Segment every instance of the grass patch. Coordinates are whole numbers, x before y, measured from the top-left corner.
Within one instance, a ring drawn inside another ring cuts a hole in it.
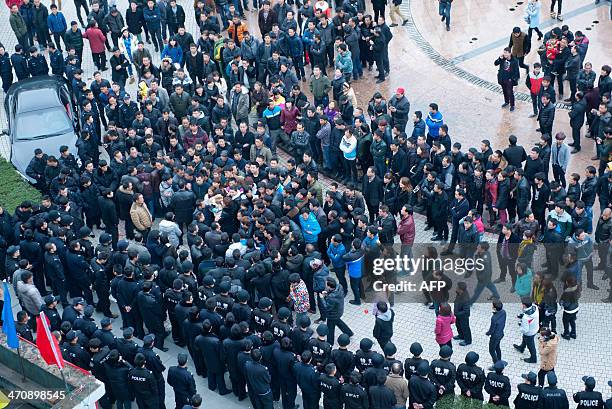
[[[41,193],[23,179],[10,163],[0,157],[0,206],[12,213],[17,206],[22,202],[26,200],[32,201],[34,203],[39,203],[41,199]]]
[[[436,402],[436,409],[503,409],[508,407],[502,406],[496,406],[488,403],[484,403],[478,400],[473,399],[469,399],[463,396],[449,395]]]

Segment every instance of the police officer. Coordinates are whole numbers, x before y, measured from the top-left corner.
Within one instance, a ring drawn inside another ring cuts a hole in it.
[[[109,387],[113,397],[116,401],[116,408],[122,408],[129,407],[133,398],[134,393],[131,389],[131,384],[129,381],[129,373],[133,367],[129,363],[124,361],[118,350],[114,349],[109,352],[108,357],[104,363],[104,368],[109,382],[105,386]]]
[[[302,400],[304,409],[318,409],[320,397],[319,375],[312,364],[312,353],[307,350],[302,352],[300,359],[293,367],[293,373],[297,383],[300,388],[302,395]]]
[[[370,386],[368,391],[370,398],[371,403],[373,408],[394,408],[397,403],[397,399],[394,393],[389,387],[385,386],[386,379],[386,375],[379,373],[376,379],[376,384]]]
[[[547,374],[548,386],[543,388],[541,398],[542,408],[551,409],[569,409],[569,401],[567,397],[566,391],[557,387],[557,375],[552,371]]]
[[[237,322],[241,322],[243,321],[248,322],[252,321],[253,312],[252,308],[248,305],[249,295],[248,291],[241,289],[236,294],[236,300],[237,302],[233,304],[232,308],[232,312]],[[209,276],[204,277],[212,279],[212,284],[214,284],[214,279]],[[276,339],[280,342],[281,337]],[[212,291],[210,288],[208,291]],[[279,311],[279,317],[280,315],[280,309]]]
[[[386,379],[387,372],[383,367],[384,362],[384,358],[380,353],[375,353],[372,357],[372,366],[368,368],[364,371],[362,381],[362,385],[368,390],[368,394],[371,386],[376,386],[378,383],[378,379],[380,375],[385,376]]]
[[[122,333],[123,337],[116,340],[116,347],[119,352],[124,360],[133,366],[134,364],[134,359],[138,351],[139,346],[135,343],[133,339],[134,329],[131,327],[124,328]]]
[[[110,285],[107,273],[107,261],[111,255],[107,252],[103,251],[98,253],[96,257],[94,257],[90,263],[93,275],[93,287],[95,290],[98,297],[98,302],[96,305],[96,311],[103,313],[107,317],[112,318],[116,318],[117,316],[111,313],[110,306]]]
[[[276,364],[273,355],[274,351],[280,347],[279,342],[274,337],[271,331],[265,331],[261,336],[262,345],[261,345],[260,349],[262,353],[262,359],[261,363],[268,368],[271,379],[270,383],[271,387],[273,400],[276,401],[280,400],[280,382]]]
[[[164,327],[165,316],[162,307],[161,300],[157,299],[151,292],[154,283],[151,281],[146,281],[142,283],[142,290],[137,294],[136,304],[141,317],[149,332],[155,336],[155,347],[165,352],[169,350],[164,347],[165,330]]]
[[[105,368],[105,362],[107,361],[110,350],[107,346],[102,344],[101,340],[97,338],[94,338],[89,340],[88,346],[91,357],[91,369],[92,375],[106,385],[110,382]],[[111,403],[113,399],[111,390],[107,390],[103,396],[99,399],[100,406],[105,409],[110,409],[112,405]]]
[[[280,392],[282,400],[283,409],[291,409],[295,408],[295,402],[297,395],[297,381],[293,371],[293,367],[297,361],[296,355],[293,352],[293,346],[289,337],[283,337],[280,342],[280,348],[278,348],[272,353],[275,361],[280,384]]]
[[[288,322],[291,317],[291,311],[285,307],[281,307],[278,311],[278,319],[273,321],[270,326],[270,329],[275,339],[280,342],[282,338],[291,336],[292,329]]]
[[[331,356],[331,345],[327,341],[328,329],[327,325],[322,323],[318,325],[316,330],[317,336],[316,338],[311,338],[307,344],[307,348],[312,354],[312,361],[314,366],[321,372],[323,371],[325,366],[329,363]]]
[[[245,361],[245,371],[247,383],[249,386],[249,394],[255,409],[272,409],[273,405],[272,392],[270,383],[271,379],[268,369],[261,363],[262,359],[262,352],[258,349],[254,349],[250,352],[251,360]]]
[[[44,256],[45,266],[45,271],[51,282],[51,286],[53,290],[53,293],[58,295],[64,305],[68,305],[65,274],[64,273],[65,269],[60,256],[57,252],[57,246],[53,243],[50,242],[45,245],[45,252]]]
[[[423,409],[433,409],[435,403],[437,398],[437,393],[435,385],[429,380],[428,376],[430,371],[430,367],[426,360],[424,360],[418,364],[415,375],[411,376],[408,383],[409,395],[409,406],[412,408],[416,407],[415,404],[421,405]]]
[[[84,298],[80,297],[75,297],[72,301],[72,305],[68,306],[63,309],[62,318],[62,322],[70,322],[70,324],[73,324],[77,318],[81,317],[84,309],[86,305]]]
[[[143,336],[140,332],[137,326],[137,312],[136,297],[138,293],[138,283],[134,277],[134,273],[132,268],[128,266],[123,269],[124,276],[117,284],[117,303],[119,307],[122,318],[123,326],[129,326],[135,329],[135,334],[138,338]]]
[[[146,366],[153,374],[157,383],[158,400],[159,404],[159,409],[165,409],[165,382],[163,377],[163,373],[166,369],[158,355],[153,350],[155,339],[155,335],[149,334],[143,338],[143,346],[137,352],[143,354],[146,360]],[[136,367],[138,365],[135,360]]]
[[[440,349],[439,353],[440,359],[433,360],[430,365],[430,378],[437,390],[439,399],[446,395],[454,393],[455,382],[456,378],[456,368],[454,364],[450,362],[450,358],[453,352],[451,347],[447,345],[443,345]]]
[[[475,364],[479,361],[479,356],[475,351],[471,351],[466,354],[465,363],[460,364],[457,368],[457,383],[461,390],[461,394],[466,397],[482,401],[484,400],[483,393],[483,388],[485,380],[484,370]]]
[[[353,352],[347,348],[350,343],[350,337],[346,334],[341,334],[337,340],[340,348],[332,350],[330,357],[331,361],[336,365],[337,371],[337,376],[342,378],[346,381],[349,379],[351,374],[355,368],[355,358]]]
[[[387,374],[391,373],[391,368],[395,363],[399,364],[400,368],[400,373],[399,371],[400,376],[403,376],[403,366],[401,362],[394,357],[397,352],[397,347],[393,343],[389,341],[383,349],[384,355],[384,360],[383,367]]]
[[[231,287],[231,283],[228,281],[224,281],[219,284],[219,293],[214,298],[216,302],[217,306],[217,312],[224,318],[227,313],[231,311],[234,303],[233,298],[229,294]]]
[[[428,367],[430,365],[426,360],[420,357],[423,351],[421,344],[417,342],[413,342],[410,347],[410,352],[413,356],[405,359],[404,366],[405,376],[408,381],[412,376],[417,374],[417,369],[422,362],[426,362]]]
[[[321,374],[320,379],[320,389],[323,396],[323,409],[336,409],[342,406],[342,401],[341,386],[340,382],[336,376],[337,369],[334,363],[329,363],[325,365],[325,373]]]
[[[509,378],[503,374],[503,370],[507,366],[507,362],[500,360],[493,365],[493,371],[488,373],[486,377],[484,389],[489,395],[489,403],[499,406],[509,406],[509,402],[508,400],[511,394],[511,386]]]
[[[223,355],[225,357],[230,378],[232,386],[232,392],[237,396],[239,400],[244,400],[246,397],[245,382],[239,367],[238,358],[239,351],[242,351],[246,342],[243,338],[240,326],[238,324],[234,324],[230,329],[230,337],[222,341]]]
[[[202,403],[202,397],[198,394],[196,394],[191,397],[191,403],[190,405],[186,405],[181,409],[198,409],[201,407]]]
[[[298,327],[294,328],[291,334],[291,339],[293,344],[294,352],[299,355],[306,349],[309,341],[312,337],[314,331],[310,328],[311,322],[310,318],[307,316],[302,316],[297,319],[297,323]]]
[[[180,352],[177,357],[178,366],[173,366],[168,369],[167,382],[173,388],[175,396],[176,409],[182,409],[184,405],[188,405],[192,396],[196,393],[196,387],[194,378],[191,372],[187,368],[188,355],[184,352]]]
[[[271,312],[272,300],[267,297],[263,297],[259,300],[258,307],[254,311],[253,315],[254,329],[256,333],[261,334],[266,331],[270,329],[273,319]]]
[[[604,409],[604,403],[601,392],[595,391],[596,382],[594,378],[590,376],[583,376],[582,380],[583,380],[585,386],[585,390],[574,393],[573,397],[574,401],[578,404],[576,409]]]
[[[207,373],[208,387],[209,390],[218,390],[219,395],[225,395],[231,392],[227,389],[224,378],[225,368],[225,364],[222,358],[222,345],[217,335],[212,332],[212,326],[209,320],[204,320],[202,324],[202,333],[195,338],[194,343],[195,348],[203,359]]]
[[[367,408],[369,405],[368,395],[364,387],[360,385],[362,378],[361,374],[358,371],[354,370],[346,377],[350,382],[345,382],[341,387],[342,400],[344,404],[345,409],[358,409]]]
[[[175,309],[182,299],[183,289],[183,281],[177,278],[173,283],[172,288],[168,288],[164,293],[163,298],[164,302],[164,306],[168,314],[171,325],[172,338],[175,344],[180,347],[185,346],[181,331],[181,324],[177,321]]]
[[[157,388],[159,384],[153,372],[145,367],[147,360],[142,353],[138,353],[134,360],[135,366],[129,373],[128,380],[132,390],[134,391],[137,405],[139,409],[156,409],[164,407],[160,405],[160,393]]]
[[[605,405],[605,409],[612,409],[612,397],[607,400],[606,399]],[[608,382],[608,386],[612,388],[612,380],[609,380]]]
[[[521,375],[525,382],[517,385],[518,392],[514,400],[515,409],[536,409],[540,407],[541,403],[541,389],[537,385],[537,376],[532,370],[529,373]]]
[[[93,335],[94,338],[98,338],[102,344],[109,347],[109,349],[113,349],[117,348],[117,339],[112,332],[112,323],[110,318],[106,317],[100,321],[101,328],[96,330]]]
[[[34,343],[34,338],[32,330],[28,324],[30,317],[26,310],[22,310],[17,313],[17,321],[15,322],[15,326],[17,334],[30,342]]]
[[[73,330],[78,330],[82,332],[90,340],[97,329],[93,316],[94,312],[94,307],[91,305],[87,305],[83,311],[83,316],[76,319],[73,324]]]
[[[38,49],[35,45],[30,48],[30,57],[28,57],[27,62],[29,74],[33,77],[38,76],[48,75],[49,69],[48,64],[45,57],[39,53]]]
[[[355,354],[355,364],[356,368],[359,372],[363,374],[367,368],[372,367],[372,357],[374,356],[375,352],[371,350],[373,343],[372,339],[367,338],[363,338],[360,342],[360,348]]]
[[[89,371],[91,369],[90,364],[90,356],[87,352],[79,343],[79,337],[81,333],[80,331],[71,330],[65,335],[66,342],[64,345],[64,349],[62,352],[64,359],[80,367],[85,370]]]
[[[42,311],[46,316],[49,320],[49,327],[50,331],[59,331],[62,321],[59,313],[57,309],[58,298],[50,294],[44,297],[44,306],[42,307]]]

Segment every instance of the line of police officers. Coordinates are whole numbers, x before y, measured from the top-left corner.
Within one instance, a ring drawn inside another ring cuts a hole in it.
[[[464,397],[484,401],[483,388],[488,394],[490,404],[510,407],[511,385],[509,378],[503,373],[507,363],[499,360],[487,374],[477,364],[480,355],[472,351],[467,353],[464,362],[457,366],[451,361],[452,349],[448,346],[441,347],[438,358],[429,362],[421,357],[423,350],[419,343],[413,343],[410,348],[411,357],[402,362],[395,358],[397,348],[389,341],[381,354],[372,350],[373,340],[363,338],[356,353],[347,349],[351,339],[345,334],[338,336],[338,349],[327,343],[328,327],[323,322],[312,332],[310,318],[302,315],[292,327],[290,311],[284,307],[279,309],[276,319],[271,312],[272,301],[264,296],[254,310],[248,305],[249,295],[242,289],[232,297],[229,293],[228,281],[221,283],[215,296],[214,281],[205,280],[205,287],[196,293],[200,302],[194,303],[192,292],[181,290],[181,300],[175,305],[173,323],[181,327],[172,333],[180,337],[177,341],[187,346],[198,375],[207,377],[209,389],[224,395],[233,392],[240,401],[249,398],[255,409],[273,408],[273,402],[281,400],[283,409],[296,409],[298,386],[301,391],[304,409],[318,409],[321,396],[324,409],[393,409],[403,405],[387,385],[389,373],[403,375],[408,381],[408,404],[411,409],[431,409],[439,399],[455,394],[456,384]],[[65,359],[89,371],[105,384],[107,392],[100,402],[101,408],[110,408],[113,402],[121,409],[135,399],[139,408],[164,408],[166,382],[174,389],[176,408],[198,408],[202,400],[196,392],[194,377],[187,368],[188,353],[178,353],[178,365],[169,368],[166,381],[163,375],[166,368],[154,350],[156,335],[150,333],[143,337],[142,347],[134,341],[134,328],[125,327],[122,339],[113,336],[111,318],[103,318],[98,329],[92,317],[94,309],[81,298],[76,298],[65,308],[61,317],[56,308],[58,299],[51,295],[45,297],[43,309],[50,320],[51,327],[61,339],[61,348]],[[530,372],[524,375],[513,404],[516,409],[562,409],[570,407],[566,392],[558,387],[555,372],[547,373],[548,387],[537,387],[537,374]],[[612,398],[604,403],[602,393],[595,391],[595,378],[584,376],[585,389],[573,395],[578,409],[612,409]],[[232,389],[226,388],[225,371],[228,371]]]

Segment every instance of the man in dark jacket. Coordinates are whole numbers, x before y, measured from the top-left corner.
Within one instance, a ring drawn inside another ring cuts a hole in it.
[[[169,350],[163,346],[164,344],[165,332],[163,324],[165,320],[165,315],[162,309],[161,299],[157,299],[152,290],[154,283],[151,281],[145,281],[142,285],[142,290],[137,294],[136,301],[138,311],[143,321],[150,333],[154,335],[155,347],[163,351]]]
[[[417,374],[412,376],[408,382],[409,396],[409,407],[420,407],[423,409],[433,409],[437,396],[437,392],[433,383],[428,378],[430,371],[430,367],[427,361],[423,360],[418,366],[416,370]]]
[[[475,352],[471,351],[466,354],[465,363],[460,364],[457,368],[457,383],[461,390],[461,395],[472,399],[476,399],[482,401],[484,400],[483,393],[483,388],[485,380],[484,370],[475,364],[479,361],[479,355]]]
[[[120,405],[126,405],[134,399],[133,395],[134,393],[131,388],[131,384],[129,381],[129,373],[132,369],[132,365],[123,358],[119,351],[115,350],[111,350],[107,356],[106,360],[103,364],[104,370],[106,374],[108,382],[107,386],[110,387],[111,396],[115,399],[118,407],[123,407]]]
[[[374,167],[369,167],[364,177],[362,187],[363,196],[368,208],[370,222],[374,221],[378,212],[379,207],[383,197],[383,181],[376,175]]]
[[[168,369],[167,382],[173,388],[175,396],[176,408],[182,408],[186,405],[189,405],[191,398],[196,392],[196,387],[193,375],[187,368],[188,355],[184,352],[180,352],[177,357],[178,366],[173,366]]]
[[[45,57],[39,53],[38,49],[34,45],[30,49],[30,56],[27,60],[28,69],[29,73],[32,77],[40,76],[44,76],[48,75],[49,69],[47,61]]]
[[[352,337],[354,333],[342,319],[344,307],[344,289],[340,286],[339,286],[334,278],[328,277],[326,283],[326,289],[323,293],[322,304],[325,309],[327,317],[328,334],[327,339],[330,345],[333,345],[335,341],[335,327],[337,326],[344,333]]]
[[[142,352],[136,355],[135,360],[135,367],[129,371],[128,381],[131,388],[134,391],[137,403],[139,408],[160,408],[158,384],[157,380],[153,372],[144,366],[149,363]]]
[[[138,350],[139,354],[143,354],[146,360],[146,368],[152,372],[157,385],[157,397],[160,404],[159,409],[165,409],[165,405],[163,403],[165,399],[165,383],[163,373],[166,369],[159,356],[153,350],[155,335],[149,334],[143,338],[143,346]],[[137,359],[135,359],[136,366],[138,366]],[[150,405],[145,407],[151,407]]]
[[[552,135],[552,132],[555,114],[555,107],[553,102],[551,102],[549,94],[543,94],[541,98],[541,103],[542,105],[538,115],[538,120],[539,128],[536,130],[542,133],[542,135]]]
[[[511,394],[511,384],[509,378],[503,374],[503,370],[507,366],[507,362],[500,359],[493,366],[488,369],[493,372],[490,372],[487,375],[484,388],[489,395],[489,402],[497,406],[509,406],[509,398]]]
[[[516,279],[515,263],[518,256],[518,249],[521,239],[513,232],[511,223],[507,223],[502,228],[502,230],[498,238],[497,247],[496,249],[500,271],[500,277],[493,282],[498,283],[505,282],[506,274],[509,273],[512,283],[511,292],[514,292],[514,286]]]
[[[504,104],[502,104],[502,109],[510,104],[510,111],[514,111],[515,107],[514,86],[518,85],[518,80],[520,76],[519,66],[516,58],[512,57],[511,48],[507,47],[503,50],[503,54],[499,58],[495,60],[494,64],[499,67],[497,76],[498,82],[502,88],[504,99]]]
[[[267,368],[261,363],[262,359],[262,352],[258,349],[253,349],[250,353],[251,360],[247,360],[245,363],[245,371],[247,383],[249,387],[249,396],[252,402],[253,407],[263,409],[273,409],[273,404],[270,373]]]
[[[114,199],[114,191],[104,188],[101,191],[101,195],[98,199],[98,204],[100,211],[101,219],[104,224],[106,232],[111,235],[113,247],[116,247],[118,240],[118,227],[119,219]]]
[[[567,145],[574,147],[571,153],[578,153],[581,149],[580,133],[585,121],[585,116],[587,109],[587,102],[582,91],[575,92],[575,101],[572,105],[568,114],[570,118],[570,126],[572,130],[572,134],[573,142]]]

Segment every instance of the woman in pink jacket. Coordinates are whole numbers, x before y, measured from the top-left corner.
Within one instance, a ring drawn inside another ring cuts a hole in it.
[[[98,70],[104,71],[108,69],[106,65],[106,60],[105,47],[106,37],[104,33],[99,29],[95,20],[94,20],[89,23],[87,30],[81,35],[85,38],[89,40],[91,50],[92,54],[92,58]]]
[[[435,327],[435,333],[436,341],[441,348],[444,345],[452,346],[453,333],[451,325],[455,323],[456,319],[449,304],[445,303],[440,305],[439,310],[439,314],[436,318]]]

